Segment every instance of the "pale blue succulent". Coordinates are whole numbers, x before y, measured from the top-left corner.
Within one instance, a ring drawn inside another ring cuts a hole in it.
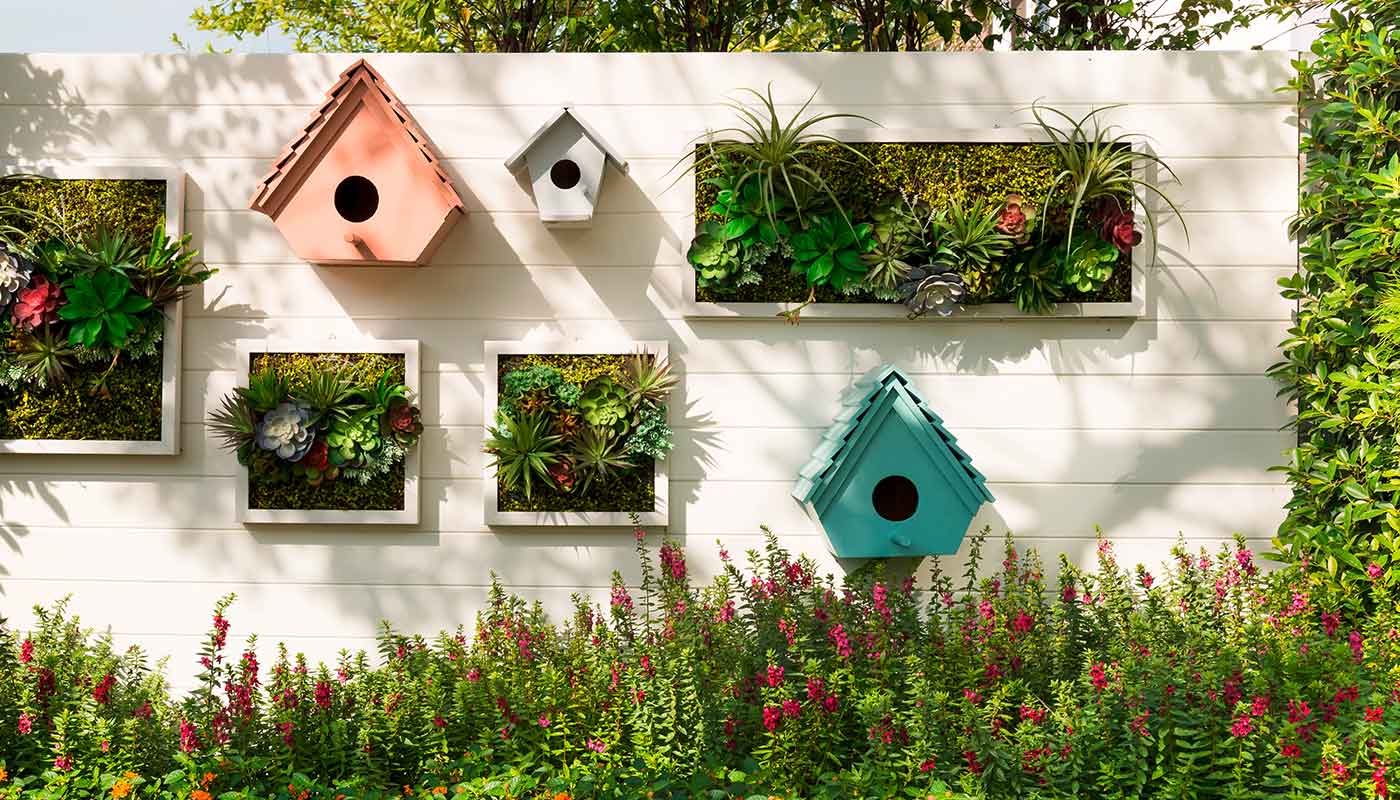
[[[0,311],[5,310],[15,298],[19,291],[29,284],[32,270],[29,264],[21,258],[0,248]]]
[[[283,402],[265,415],[256,427],[255,440],[258,447],[274,452],[280,459],[291,462],[299,461],[309,451],[315,440],[314,430],[310,423],[312,410],[293,402]]]

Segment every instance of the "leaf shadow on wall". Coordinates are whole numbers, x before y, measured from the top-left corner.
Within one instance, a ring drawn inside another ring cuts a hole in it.
[[[0,55],[0,147],[7,166],[19,167],[47,158],[61,157],[87,148],[94,138],[93,131],[107,121],[107,112],[96,112],[85,104],[84,97],[69,86],[62,71],[43,68],[24,55]],[[0,555],[0,579],[14,573],[4,564],[4,559],[20,560],[24,552],[21,539],[46,526],[46,519],[63,526],[70,518],[51,482],[71,477],[73,456],[0,455],[0,535],[0,543],[8,555]],[[7,593],[0,583],[0,597]],[[34,504],[35,500],[47,510],[41,510]]]

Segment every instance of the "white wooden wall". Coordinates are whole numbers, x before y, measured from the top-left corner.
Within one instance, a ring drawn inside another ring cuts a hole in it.
[[[218,275],[186,305],[182,454],[174,458],[0,456],[0,612],[25,625],[28,607],[69,594],[87,621],[176,657],[172,672],[187,677],[214,598],[237,591],[233,633],[287,640],[317,656],[368,644],[380,617],[421,632],[472,621],[492,569],[511,586],[561,609],[575,590],[601,595],[613,569],[637,576],[629,531],[486,529],[480,506],[482,341],[548,333],[668,339],[685,381],[673,405],[677,444],[671,468],[672,533],[688,540],[692,567],[707,575],[716,569],[715,538],[735,552],[759,544],[758,525],[772,525],[789,548],[825,556],[825,545],[788,495],[791,481],[835,411],[838,393],[855,375],[884,360],[908,370],[986,475],[999,502],[982,516],[1045,553],[1090,561],[1096,524],[1117,540],[1123,561],[1158,563],[1179,534],[1212,547],[1238,530],[1263,546],[1280,519],[1287,491],[1270,467],[1289,445],[1287,410],[1262,372],[1275,360],[1291,311],[1274,284],[1296,267],[1284,220],[1296,208],[1296,98],[1275,91],[1290,75],[1288,52],[1091,54],[459,56],[383,55],[371,58],[443,154],[470,212],[426,270],[314,268],[297,261],[267,219],[244,208],[254,184],[352,56],[0,56],[0,154],[11,159],[174,160],[189,172],[186,224]],[[788,112],[819,86],[816,109],[860,112],[890,127],[982,128],[1020,124],[1034,99],[1079,112],[1095,104],[1125,103],[1111,118],[1146,134],[1183,179],[1171,192],[1186,212],[1191,240],[1168,228],[1144,319],[850,323],[688,320],[679,313],[690,194],[666,175],[693,131],[731,121],[720,101],[734,89],[769,82]],[[207,438],[200,421],[233,385],[237,337],[359,335],[423,340],[423,523],[415,529],[241,528],[233,520],[235,462]],[[593,230],[551,232],[538,223],[529,194],[500,161],[565,101],[575,106],[632,164],[631,176],[609,174]]]

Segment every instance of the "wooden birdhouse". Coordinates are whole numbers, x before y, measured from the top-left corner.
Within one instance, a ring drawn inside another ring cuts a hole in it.
[[[983,478],[937,416],[916,393],[907,377],[891,365],[883,365],[866,374],[845,393],[840,413],[802,469],[792,494],[822,526],[834,555],[845,559],[955,554],[981,504],[993,501]]]
[[[512,173],[526,167],[541,220],[548,225],[582,227],[590,225],[602,186],[606,164],[611,163],[619,172],[627,173],[627,163],[590,127],[567,107],[562,107],[504,163]]]
[[[344,71],[304,130],[289,145],[256,190],[249,207],[269,216],[300,259],[319,264],[426,265],[454,224],[465,215],[463,205],[430,142],[379,74],[362,59]]]

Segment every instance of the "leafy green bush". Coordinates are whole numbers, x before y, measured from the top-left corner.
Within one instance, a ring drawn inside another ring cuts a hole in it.
[[[1283,382],[1283,393],[1298,403],[1298,445],[1283,468],[1295,490],[1275,544],[1285,558],[1314,567],[1306,572],[1315,589],[1324,589],[1347,602],[1360,604],[1368,596],[1359,590],[1377,574],[1389,583],[1400,582],[1400,519],[1396,513],[1400,472],[1399,407],[1393,381],[1398,361],[1371,317],[1381,289],[1397,281],[1395,222],[1400,213],[1400,142],[1394,133],[1400,124],[1395,87],[1400,84],[1400,4],[1390,1],[1344,4],[1322,27],[1311,57],[1294,62],[1299,75],[1288,87],[1300,93],[1306,125],[1302,146],[1308,157],[1299,214],[1291,225],[1301,251],[1301,272],[1280,281],[1284,296],[1299,303],[1298,319],[1283,344],[1284,360],[1269,371]]]
[[[579,597],[569,618],[552,624],[539,608],[495,585],[472,633],[462,627],[428,639],[383,628],[376,657],[345,652],[335,664],[312,665],[280,648],[272,665],[230,647],[229,597],[216,607],[193,694],[176,699],[135,653],[117,656],[107,638],[86,636],[60,605],[27,634],[0,627],[0,759],[11,781],[0,797],[90,797],[123,781],[132,797],[294,797],[373,796],[382,791],[524,797],[847,797],[941,796],[952,785],[973,799],[1384,797],[1387,772],[1400,752],[1400,648],[1396,597],[1382,581],[1367,587],[1380,610],[1357,628],[1297,587],[1292,570],[1266,575],[1241,542],[1211,554],[1179,548],[1160,575],[1122,568],[1102,541],[1094,574],[1062,562],[1058,588],[1046,587],[1038,557],[1006,544],[1000,569],[983,578],[980,536],[960,581],[935,571],[924,586],[875,564],[838,582],[780,548],[774,537],[742,567],[722,550],[723,572],[705,586],[691,583],[683,550],[668,540],[653,552],[639,529],[640,588],[615,579],[605,608]]]

